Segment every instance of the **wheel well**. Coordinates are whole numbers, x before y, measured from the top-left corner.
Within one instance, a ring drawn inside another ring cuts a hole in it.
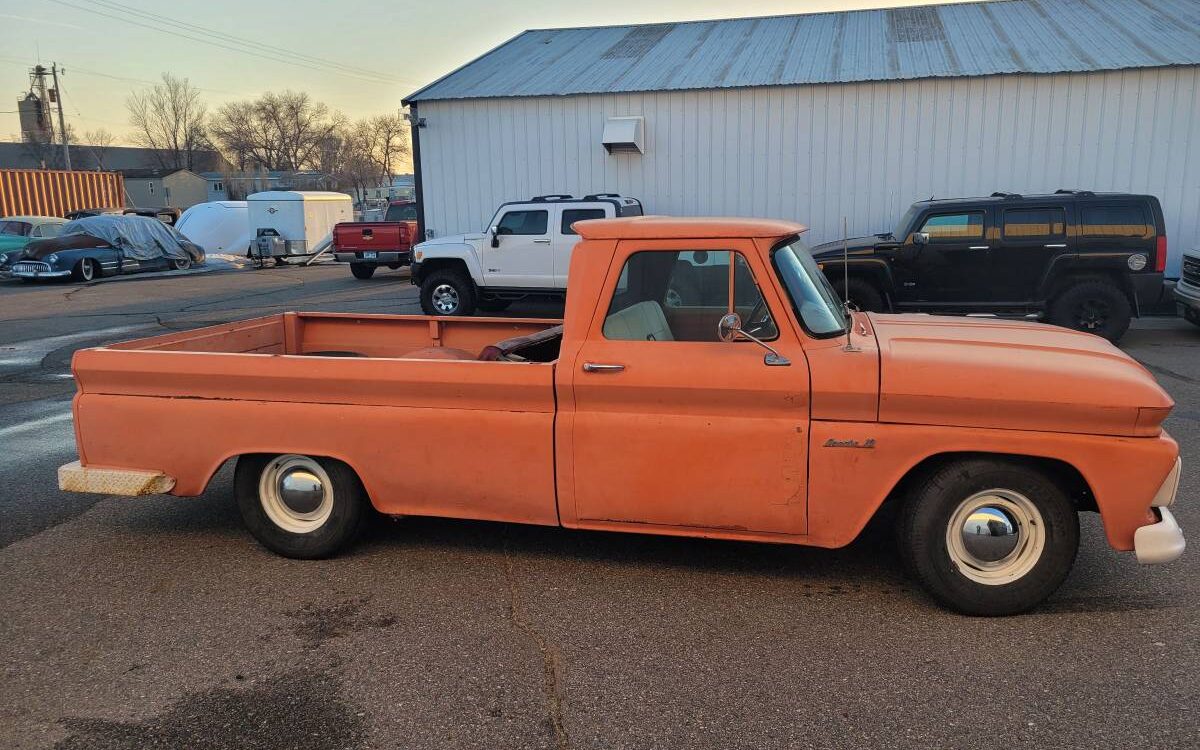
[[[1133,286],[1127,275],[1114,270],[1108,271],[1096,270],[1094,271],[1080,271],[1063,275],[1053,282],[1050,292],[1047,296],[1047,302],[1051,302],[1070,287],[1077,284],[1095,281],[1112,284],[1124,294],[1132,307],[1137,308]]]
[[[982,452],[951,452],[938,454],[928,457],[910,469],[889,494],[884,504],[900,504],[912,489],[926,477],[947,465],[958,461],[983,458],[1004,460],[1013,463],[1032,467],[1040,471],[1065,492],[1077,511],[1099,511],[1094,495],[1088,483],[1079,470],[1067,462],[1051,458],[1014,454]]]
[[[471,278],[468,268],[464,260],[456,258],[436,258],[424,261],[420,264],[417,282],[420,283],[432,273],[437,271],[448,270],[458,270],[465,274],[468,279]]]
[[[887,276],[881,270],[856,267],[852,264],[846,277],[849,282],[860,281],[870,285],[878,292],[884,303],[886,310],[894,310],[894,302]],[[842,274],[835,272],[831,280],[837,290],[845,281]]]

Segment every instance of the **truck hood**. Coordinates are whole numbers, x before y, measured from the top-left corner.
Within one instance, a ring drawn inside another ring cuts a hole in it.
[[[868,254],[873,251],[877,244],[885,242],[896,244],[894,239],[886,239],[876,235],[871,236],[850,238],[846,242],[846,251],[850,254]],[[816,260],[827,260],[840,258],[843,252],[843,244],[841,240],[814,245],[810,251]]]
[[[425,240],[414,247],[414,249],[448,245],[473,245],[483,240],[485,235],[482,233],[467,233],[469,234],[448,235]]]
[[[911,315],[869,315],[880,349],[880,384],[879,421],[886,422],[1130,436],[1156,436],[1174,402],[1144,367],[1101,337],[1044,324],[991,319]]]

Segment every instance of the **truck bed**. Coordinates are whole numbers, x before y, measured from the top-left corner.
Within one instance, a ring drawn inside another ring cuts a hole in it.
[[[258,452],[292,452],[340,459],[356,469],[377,508],[385,513],[481,517],[528,522],[557,524],[553,480],[554,362],[477,361],[480,351],[501,340],[543,332],[559,321],[310,313],[287,313],[78,351],[72,364],[78,388],[73,407],[80,458],[84,466],[155,470],[176,479],[172,495],[193,496],[202,493],[212,475],[229,457]]]

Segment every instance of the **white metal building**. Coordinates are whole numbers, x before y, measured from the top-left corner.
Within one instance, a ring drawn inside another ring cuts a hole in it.
[[[925,198],[985,195],[997,190],[1030,193],[1066,188],[1142,192],[1159,196],[1166,216],[1170,256],[1166,275],[1177,278],[1182,247],[1200,247],[1200,4],[1193,0],[997,0],[976,3],[668,24],[527,31],[406,98],[412,109],[416,176],[427,235],[480,231],[499,203],[540,194],[614,192],[640,198],[651,214],[775,216],[809,224],[814,242],[836,239],[847,216],[851,235],[890,230],[911,202]]]

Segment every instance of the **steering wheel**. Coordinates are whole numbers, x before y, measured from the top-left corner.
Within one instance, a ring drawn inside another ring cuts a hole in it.
[[[760,296],[759,300],[755,305],[747,319],[746,327],[749,334],[754,335],[761,331],[768,322],[770,318],[769,312],[766,307],[765,299]]]

